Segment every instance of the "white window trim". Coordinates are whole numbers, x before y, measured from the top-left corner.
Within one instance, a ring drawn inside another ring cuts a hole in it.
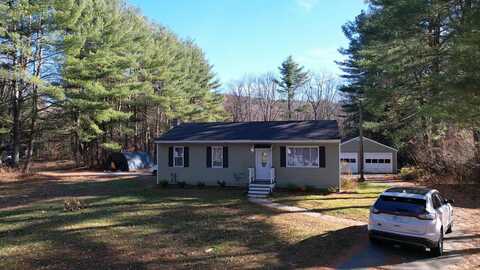
[[[173,146],[173,167],[182,168],[184,167],[185,163],[185,151],[184,146]],[[176,162],[176,155],[175,157],[176,152],[175,150],[179,148],[183,149],[182,150],[182,161],[183,161],[181,166],[177,165]]]
[[[218,168],[223,168],[224,157],[223,154],[223,146],[212,146],[211,149],[212,149],[211,152],[211,168],[220,169]],[[222,165],[220,166],[214,166],[214,149],[222,149],[220,150],[222,154]]]
[[[286,158],[285,156],[286,162],[286,167],[289,168],[320,168],[320,163],[319,154],[320,156],[319,146],[311,146],[305,145],[307,146],[287,146],[286,153]],[[293,149],[294,148],[317,148],[317,152],[318,164],[317,166],[289,166],[288,161],[288,155],[289,149]]]

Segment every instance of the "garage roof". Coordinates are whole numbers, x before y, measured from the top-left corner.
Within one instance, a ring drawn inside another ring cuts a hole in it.
[[[379,145],[385,147],[394,151],[398,152],[398,150],[394,148],[381,143],[372,139],[365,137],[363,137],[363,139],[368,141]],[[358,135],[357,137],[346,140],[342,140],[341,145],[343,145],[359,139]]]

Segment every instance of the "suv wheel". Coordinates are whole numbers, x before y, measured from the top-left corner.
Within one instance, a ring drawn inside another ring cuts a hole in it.
[[[453,225],[453,221],[449,226],[446,232],[446,234],[452,233],[453,227],[452,229]]]
[[[374,245],[376,245],[380,244],[380,240],[374,237],[370,236],[369,237],[369,242]]]
[[[434,257],[438,257],[443,255],[443,228],[440,233],[440,238],[437,243],[435,247],[431,248],[431,253]]]

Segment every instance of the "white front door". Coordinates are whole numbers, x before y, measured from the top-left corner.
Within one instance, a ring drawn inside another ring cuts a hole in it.
[[[255,169],[256,179],[270,179],[271,177],[271,170],[272,164],[271,153],[271,149],[269,148],[258,148],[256,149],[255,150],[255,165],[256,163]]]

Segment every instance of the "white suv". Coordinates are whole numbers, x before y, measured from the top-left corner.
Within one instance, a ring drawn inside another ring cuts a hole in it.
[[[405,187],[395,187],[387,190],[382,193],[371,208],[370,212],[368,228],[369,238],[373,243],[379,240],[390,240],[403,243],[416,245],[429,248],[433,256],[441,256],[443,253],[443,238],[445,234],[452,232],[453,220],[453,201],[444,199],[438,191],[433,189]]]

